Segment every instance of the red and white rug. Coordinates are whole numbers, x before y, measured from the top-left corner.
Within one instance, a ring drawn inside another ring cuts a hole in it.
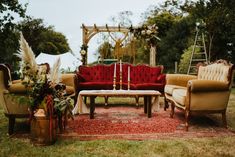
[[[107,109],[101,107],[97,107],[95,111],[95,119],[90,119],[88,114],[86,115],[77,115],[74,120],[70,120],[66,129],[65,133],[60,136],[65,137],[75,137],[81,140],[108,139],[132,139],[137,140],[154,139],[158,139],[176,137],[202,137],[225,136],[230,135],[235,136],[235,134],[228,129],[222,128],[221,120],[213,117],[201,116],[192,116],[190,120],[190,124],[189,131],[185,133],[184,126],[184,116],[183,112],[176,110],[174,118],[170,118],[170,109],[164,111],[162,107],[158,112],[152,113],[152,117],[147,119],[147,115],[144,112],[142,107],[138,108],[133,107],[129,106],[113,106]]]

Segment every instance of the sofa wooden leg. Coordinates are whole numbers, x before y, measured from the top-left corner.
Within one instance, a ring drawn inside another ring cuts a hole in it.
[[[167,100],[165,96],[164,98],[165,103],[164,106],[164,110],[165,112],[168,107],[169,109],[169,105]]]
[[[174,115],[174,111],[175,107],[174,103],[171,103],[171,111],[170,116],[172,119]]]
[[[13,116],[9,116],[8,120],[9,119],[8,133],[10,135],[12,135],[14,131],[15,119],[15,117]]]
[[[189,111],[187,109],[185,112],[185,130],[188,131],[189,123],[188,124],[189,118]]]
[[[226,111],[223,111],[222,114],[222,119],[224,127],[227,128],[227,124],[226,115]]]

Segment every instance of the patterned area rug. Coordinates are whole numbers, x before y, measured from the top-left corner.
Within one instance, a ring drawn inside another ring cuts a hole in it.
[[[147,133],[174,132],[180,123],[179,119],[174,119],[170,118],[168,113],[166,112],[153,113],[151,118],[147,118],[147,116],[144,112],[142,107],[138,108],[132,107],[110,107],[109,109],[97,108],[95,112],[96,112],[94,119],[90,119],[88,115],[82,115],[76,116],[75,120],[70,122],[68,128],[72,130],[80,135],[92,135],[103,134],[101,135],[108,134],[133,134],[137,133],[140,134]]]
[[[77,115],[74,120],[75,121],[70,120],[65,133],[60,136],[65,137],[73,137],[78,138],[81,140],[108,139],[131,139],[137,140],[154,139],[158,139],[176,137],[207,137],[222,136],[226,136],[230,135],[235,136],[233,132],[228,129],[223,128],[221,123],[221,119],[213,116],[209,117],[202,115],[191,116],[190,123],[189,131],[185,133],[184,126],[184,116],[183,112],[176,110],[174,118],[170,118],[170,109],[164,111],[162,107],[158,112],[152,113],[152,117],[148,119],[142,107],[136,108],[137,107],[124,106],[122,107],[118,106],[114,106],[107,109],[101,107],[97,107],[95,111],[95,119],[90,119],[88,114],[84,115]]]

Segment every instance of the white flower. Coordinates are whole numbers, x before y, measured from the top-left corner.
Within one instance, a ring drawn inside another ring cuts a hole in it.
[[[145,35],[146,33],[145,29],[144,31],[143,29],[141,32],[142,35]]]
[[[149,35],[153,32],[151,30],[147,30],[147,34]]]
[[[82,50],[80,51],[81,55],[85,55],[86,53],[86,51],[84,50]]]

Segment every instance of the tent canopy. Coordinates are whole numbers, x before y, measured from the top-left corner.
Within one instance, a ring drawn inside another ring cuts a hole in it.
[[[66,53],[58,55],[53,55],[44,53],[40,53],[36,58],[36,60],[37,64],[46,63],[48,63],[50,66],[52,68],[57,59],[60,57],[61,63],[60,69],[62,69],[66,70],[70,69],[70,71],[74,71],[80,64],[81,66],[81,61],[74,56],[69,52]]]

